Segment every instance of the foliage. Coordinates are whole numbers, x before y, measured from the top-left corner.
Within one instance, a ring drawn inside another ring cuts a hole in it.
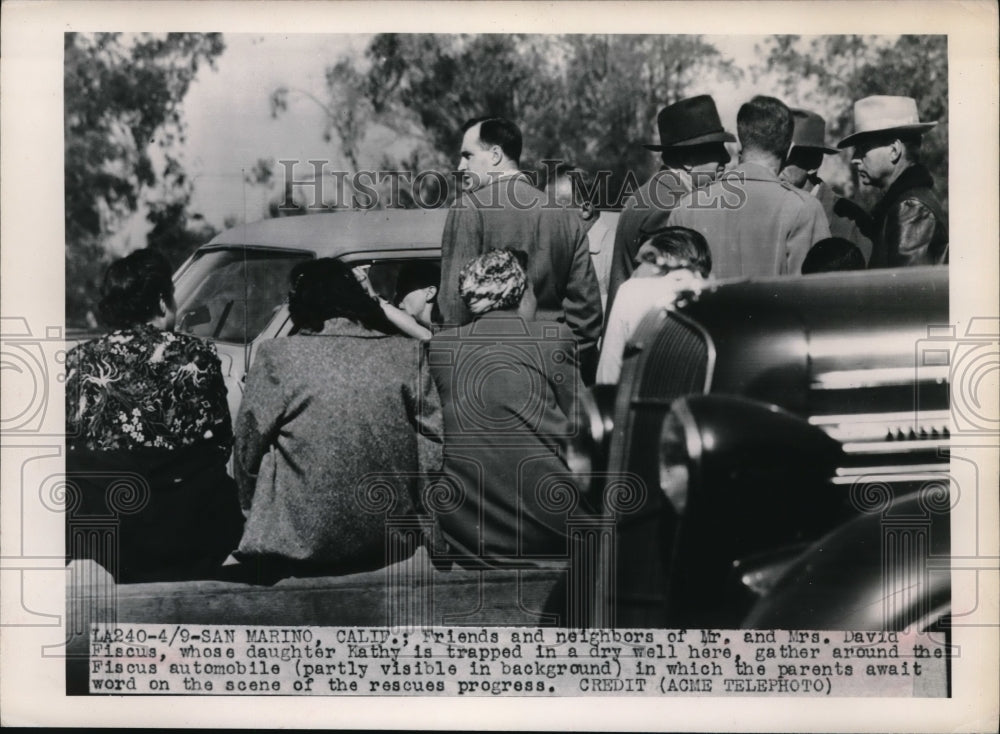
[[[145,203],[153,227],[148,244],[160,248],[175,265],[189,253],[193,242],[200,242],[209,229],[186,212],[192,189],[176,153],[185,136],[180,104],[203,62],[212,66],[225,47],[220,34],[188,34],[182,33],[125,35],[117,33],[66,33],[64,39],[64,91],[66,286],[66,319],[74,324],[86,321],[96,299],[99,278],[107,259],[106,241]]]
[[[538,122],[550,147],[544,152],[546,157],[571,161],[587,171],[611,170],[610,191],[620,192],[630,171],[640,182],[648,178],[660,163],[642,144],[658,142],[655,121],[659,108],[703,91],[698,86],[698,81],[712,74],[735,81],[740,73],[730,61],[722,58],[716,48],[696,36],[613,36],[570,36],[566,38],[568,53],[564,83],[564,104]]]
[[[897,95],[913,97],[917,102],[920,120],[938,120],[938,126],[924,137],[921,153],[922,162],[929,168],[946,208],[948,189],[948,74],[947,37],[943,35],[905,35],[894,38],[849,35],[816,37],[805,41],[800,36],[776,36],[770,45],[766,65],[768,71],[777,73],[792,102],[815,110],[827,117],[829,139],[834,141],[853,132],[852,106],[854,101],[870,95]],[[878,192],[867,191],[860,197],[868,203],[878,198]]]
[[[375,35],[365,51],[363,65],[345,57],[327,69],[328,102],[318,102],[329,114],[328,140],[335,131],[351,165],[358,169],[358,150],[366,132],[378,125],[413,143],[407,154],[384,150],[378,163],[382,170],[435,170],[446,175],[455,167],[461,125],[470,118],[486,115],[504,116],[516,120],[526,134],[521,166],[542,176],[545,159],[569,161],[589,171],[609,170],[609,191],[620,191],[630,171],[641,178],[651,173],[657,162],[641,144],[655,140],[655,116],[660,106],[699,92],[695,83],[709,73],[735,80],[740,72],[712,46],[697,36],[585,36],[384,34]],[[272,111],[281,112],[287,92],[280,89],[272,96]],[[410,205],[421,192],[401,191],[401,203]]]
[[[372,38],[361,61],[345,57],[327,68],[327,100],[314,100],[328,112],[327,140],[338,139],[351,168],[376,164],[382,169],[450,171],[454,166],[461,124],[469,118],[489,114],[516,119],[526,134],[521,167],[541,173],[546,159],[569,161],[588,172],[609,171],[608,192],[617,193],[627,184],[646,179],[658,162],[641,144],[656,141],[655,116],[661,106],[704,91],[706,80],[739,81],[743,72],[703,37],[676,35],[450,35],[386,33]],[[938,128],[924,139],[923,158],[947,201],[947,39],[943,36],[775,36],[765,43],[760,63],[751,67],[758,82],[763,75],[789,104],[813,109],[826,117],[831,141],[850,133],[852,101],[871,94],[895,94],[915,97],[923,119],[939,120]],[[411,143],[407,152],[383,148],[376,161],[361,160],[372,129],[388,128],[396,138]],[[840,166],[839,180],[849,180],[847,153],[828,162],[831,169]],[[858,198],[869,207],[879,195],[877,191],[861,191]],[[277,91],[272,110],[280,113],[282,89]],[[402,205],[413,201],[416,192],[403,192]]]

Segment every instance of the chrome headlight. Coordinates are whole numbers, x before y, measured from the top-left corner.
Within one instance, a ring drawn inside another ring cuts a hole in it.
[[[690,471],[691,448],[688,444],[690,438],[696,444],[695,451],[700,454],[697,430],[691,430],[693,422],[686,403],[678,401],[664,419],[661,430],[659,448],[659,487],[678,514],[683,514],[686,505],[690,480]]]
[[[718,395],[702,395],[676,399],[662,422],[659,445],[659,487],[677,514],[690,513],[693,499],[706,510],[721,500],[731,509],[746,502],[757,511],[773,501],[783,508],[830,476],[842,452],[838,443],[806,421],[775,406],[737,397]]]

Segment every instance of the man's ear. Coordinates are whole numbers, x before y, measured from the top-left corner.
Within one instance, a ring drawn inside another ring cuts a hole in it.
[[[890,144],[890,160],[895,164],[902,158],[904,151],[904,145],[898,138]]]
[[[498,164],[503,158],[503,152],[498,144],[491,147],[491,158],[494,165]]]

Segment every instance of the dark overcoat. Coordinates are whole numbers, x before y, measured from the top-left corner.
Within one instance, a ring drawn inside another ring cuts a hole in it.
[[[566,534],[567,515],[580,498],[565,459],[567,444],[576,427],[575,414],[581,385],[574,356],[574,339],[567,326],[553,322],[527,322],[508,312],[492,312],[459,329],[445,329],[434,335],[428,346],[428,362],[443,403],[445,434],[444,476],[450,487],[435,507],[438,525],[453,552],[470,559],[522,563],[545,558],[565,559],[569,550]]]
[[[635,259],[644,238],[641,233],[648,233],[666,226],[671,212],[690,189],[676,172],[663,167],[625,201],[615,232],[614,250],[611,263],[606,306],[606,314],[610,315],[617,289],[630,277],[635,267]]]

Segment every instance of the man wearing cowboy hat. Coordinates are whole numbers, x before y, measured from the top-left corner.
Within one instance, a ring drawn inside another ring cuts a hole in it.
[[[643,240],[642,232],[651,232],[663,227],[680,198],[697,186],[704,186],[716,178],[730,158],[724,143],[735,142],[735,137],[723,129],[714,100],[707,94],[679,100],[661,109],[657,117],[660,145],[644,145],[649,150],[660,152],[663,165],[647,182],[626,201],[617,225],[607,294],[606,313],[610,312],[616,290],[632,273],[637,252]]]
[[[827,218],[832,236],[846,239],[857,246],[867,262],[872,250],[872,242],[862,231],[862,227],[866,226],[868,215],[863,209],[852,201],[837,195],[830,186],[816,174],[826,154],[834,154],[839,152],[825,144],[825,120],[816,113],[801,109],[792,109],[794,124],[792,145],[779,178],[793,186],[809,193],[819,201]]]
[[[715,182],[682,198],[670,218],[670,225],[693,228],[704,236],[711,251],[714,275],[721,278],[798,274],[810,247],[831,234],[822,207],[815,198],[779,179],[778,175],[791,144],[794,127],[791,111],[778,98],[756,96],[740,107],[737,118],[737,129],[741,147],[739,163]]]
[[[853,146],[852,163],[856,168],[861,182],[884,190],[883,197],[871,212],[873,249],[869,264],[870,268],[934,264],[948,264],[948,225],[941,204],[933,190],[933,181],[927,169],[919,164],[919,148],[922,135],[938,123],[934,122],[919,122],[916,101],[910,97],[890,96],[870,96],[854,103],[855,132],[838,143],[838,149]]]

